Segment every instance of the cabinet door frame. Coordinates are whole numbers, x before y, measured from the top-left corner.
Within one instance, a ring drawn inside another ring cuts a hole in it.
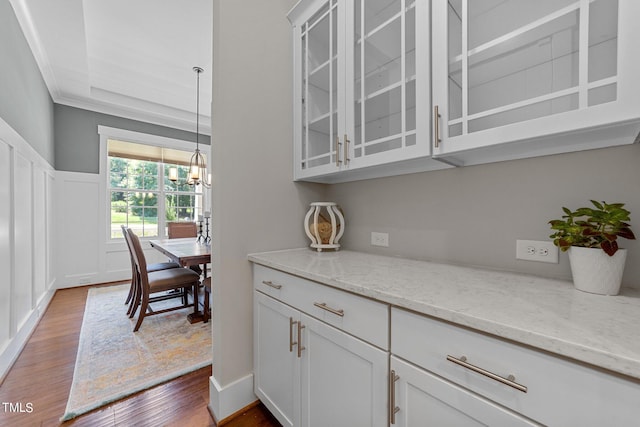
[[[302,144],[307,143],[303,141],[303,117],[302,110],[309,107],[303,105],[303,99],[308,99],[308,94],[302,92],[303,70],[308,70],[308,64],[303,64],[302,51],[302,36],[306,23],[322,8],[328,4],[331,10],[333,4],[337,14],[335,35],[337,39],[336,48],[336,74],[333,76],[332,58],[329,59],[330,81],[337,80],[336,105],[336,132],[342,142],[342,136],[346,133],[346,124],[345,110],[347,103],[345,98],[348,92],[344,73],[346,57],[346,47],[344,42],[347,22],[347,3],[353,0],[316,0],[308,3],[304,12],[295,16],[289,15],[293,20],[292,36],[293,40],[293,68],[294,72],[293,107],[293,134],[294,152],[293,161],[294,179],[298,180],[310,177],[335,173],[345,168],[344,162],[336,163],[336,154],[342,159],[342,146],[336,147],[336,141],[332,138],[329,142],[329,160],[327,164],[304,168],[302,167],[303,153]],[[333,102],[330,97],[330,111],[333,111]],[[331,20],[329,31],[334,27]],[[328,39],[332,40],[334,34],[330,34]]]
[[[311,377],[311,358],[317,350],[309,334],[314,334],[355,356],[370,363],[370,375],[371,387],[368,401],[371,403],[369,418],[370,423],[359,423],[353,425],[371,425],[371,427],[386,427],[388,423],[387,399],[388,391],[387,383],[388,365],[388,353],[361,340],[303,313],[300,318],[303,326],[302,333],[302,341],[304,348],[302,354],[300,371],[301,381],[301,427],[312,427],[319,424],[311,419],[310,401],[313,399]],[[330,378],[332,372],[322,372]],[[342,390],[336,390],[337,393]]]
[[[345,171],[352,171],[419,159],[428,163],[418,168],[426,170],[444,168],[448,166],[428,159],[431,155],[431,65],[430,61],[431,31],[430,6],[428,0],[399,0],[401,28],[400,33],[401,41],[400,52],[405,61],[402,66],[400,107],[401,125],[399,136],[402,142],[401,147],[364,154],[364,146],[360,147],[362,155],[356,158],[355,133],[355,101],[356,97],[355,68],[355,50],[356,0],[309,0],[301,2],[288,14],[293,24],[293,52],[294,74],[293,104],[294,108],[293,130],[294,152],[294,180],[336,175]],[[335,77],[337,81],[337,128],[337,142],[335,136],[329,143],[329,163],[316,166],[302,168],[303,153],[309,153],[309,148],[303,149],[304,138],[303,108],[311,108],[302,104],[302,99],[308,99],[303,88],[303,70],[307,70],[302,53],[302,42],[303,26],[320,9],[331,3],[335,1],[337,14],[337,71]],[[411,25],[415,33],[415,120],[415,143],[407,145],[407,131],[407,104],[409,79],[405,73],[407,60],[406,41],[408,31],[407,13],[413,15],[415,22]],[[400,173],[404,170],[402,166],[397,166]],[[409,168],[418,167],[413,163]],[[390,114],[381,118],[394,116]]]
[[[297,347],[293,345],[292,352],[287,348],[278,349],[278,367],[288,367],[288,369],[270,369],[271,373],[291,375],[291,388],[287,390],[277,390],[283,394],[288,394],[287,398],[291,398],[292,406],[291,414],[285,409],[283,402],[278,402],[278,397],[273,395],[272,391],[268,390],[269,384],[263,384],[263,375],[262,368],[264,360],[261,343],[263,332],[269,337],[276,335],[282,340],[291,339],[288,335],[291,331],[295,339],[297,323],[291,326],[286,321],[277,328],[263,322],[260,315],[261,308],[265,307],[279,314],[296,322],[300,321],[300,312],[289,306],[254,289],[254,341],[253,345],[254,351],[254,393],[278,420],[284,427],[292,427],[300,425],[300,364],[297,355]],[[273,344],[274,339],[267,339],[268,344]]]
[[[440,115],[439,126],[440,142],[436,143],[436,136],[432,134],[434,158],[442,158],[450,154],[460,153],[480,148],[493,147],[520,141],[525,146],[530,140],[538,140],[555,136],[554,139],[562,138],[571,132],[592,130],[612,125],[626,126],[640,120],[640,103],[637,96],[640,90],[640,83],[637,78],[640,72],[640,62],[637,58],[637,54],[631,46],[634,42],[638,17],[640,17],[640,2],[632,0],[618,0],[618,26],[617,69],[615,79],[617,86],[617,99],[611,102],[590,106],[582,106],[578,109],[552,115],[531,119],[475,132],[449,137],[448,52],[447,38],[448,30],[448,0],[434,0],[432,4],[432,15],[433,41],[432,45],[433,107],[438,106]],[[523,147],[511,158],[532,157],[521,153],[530,151],[534,155],[550,154],[631,143],[633,140],[617,141],[618,135],[612,130],[608,133],[594,135],[595,140],[586,142],[586,135],[579,140],[568,139],[559,147],[531,148]],[[582,62],[580,74],[584,73],[585,61]],[[621,131],[628,133],[628,128]],[[577,90],[585,90],[581,86]],[[608,134],[611,141],[606,140]]]
[[[406,22],[407,11],[413,9],[414,16],[415,44],[415,111],[415,131],[416,141],[414,145],[405,146],[407,134],[406,119],[401,125],[400,137],[404,142],[401,148],[355,157],[356,146],[353,141],[355,137],[355,114],[354,110],[355,96],[355,29],[355,0],[350,0],[349,9],[354,15],[349,17],[352,26],[347,26],[348,41],[347,86],[350,95],[347,99],[348,104],[346,110],[350,115],[346,122],[352,125],[347,129],[350,140],[349,149],[350,160],[347,167],[355,169],[389,163],[400,162],[404,160],[431,156],[431,131],[432,117],[430,113],[431,99],[431,68],[430,59],[431,37],[431,24],[429,3],[425,0],[399,0],[402,15],[400,36],[404,39],[401,43],[401,56],[405,58],[405,63],[402,67],[401,79],[404,81],[402,85],[401,110],[402,116],[406,117],[406,93],[407,77],[405,71],[406,63],[406,38],[408,26]],[[362,4],[366,5],[366,0],[362,0]]]

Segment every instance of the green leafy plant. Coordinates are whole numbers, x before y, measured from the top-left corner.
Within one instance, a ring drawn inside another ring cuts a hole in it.
[[[629,223],[630,212],[624,208],[624,204],[620,203],[608,204],[604,201],[600,203],[591,199],[591,202],[595,208],[585,207],[580,208],[573,212],[565,207],[562,208],[565,213],[560,220],[556,219],[549,221],[552,230],[556,230],[551,236],[554,244],[564,251],[573,246],[592,248],[600,248],[611,257],[620,249],[616,240],[620,237],[628,239],[635,239],[635,235],[631,231]]]

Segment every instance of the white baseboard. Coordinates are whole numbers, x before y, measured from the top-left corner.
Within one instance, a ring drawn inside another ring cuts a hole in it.
[[[209,408],[214,417],[217,422],[223,420],[258,400],[253,391],[253,375],[252,373],[223,387],[219,385],[214,376],[210,377],[210,399]]]
[[[14,337],[11,338],[6,346],[0,353],[0,383],[2,382],[20,354],[37,325],[40,317],[44,314],[55,293],[55,289],[51,289],[44,293],[38,302],[37,306],[32,310],[27,318],[22,324]]]

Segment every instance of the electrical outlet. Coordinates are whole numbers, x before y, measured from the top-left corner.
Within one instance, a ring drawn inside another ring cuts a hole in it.
[[[389,237],[388,233],[375,232],[371,232],[371,246],[389,247]]]
[[[552,242],[548,241],[516,240],[516,258],[524,260],[533,261],[552,263],[558,263],[558,249]]]

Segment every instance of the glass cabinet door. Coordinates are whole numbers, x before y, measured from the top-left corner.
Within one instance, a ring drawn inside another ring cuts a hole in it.
[[[399,150],[416,144],[416,23],[415,0],[354,0],[353,71],[354,96],[353,105],[353,135],[348,135],[352,145],[351,151],[354,162],[362,161],[367,157]]]
[[[617,100],[617,72],[618,0],[532,0],[449,0],[447,21],[448,31],[448,100],[446,134],[450,138],[584,108]]]
[[[339,92],[338,72],[339,68],[338,59],[339,54],[338,31],[338,0],[329,0],[300,27],[300,35],[301,103],[297,104],[300,109],[301,124],[300,155],[296,161],[300,161],[299,168],[303,173],[317,173],[321,170],[331,171],[338,167],[337,146],[338,131],[342,114],[340,101],[343,95]]]

